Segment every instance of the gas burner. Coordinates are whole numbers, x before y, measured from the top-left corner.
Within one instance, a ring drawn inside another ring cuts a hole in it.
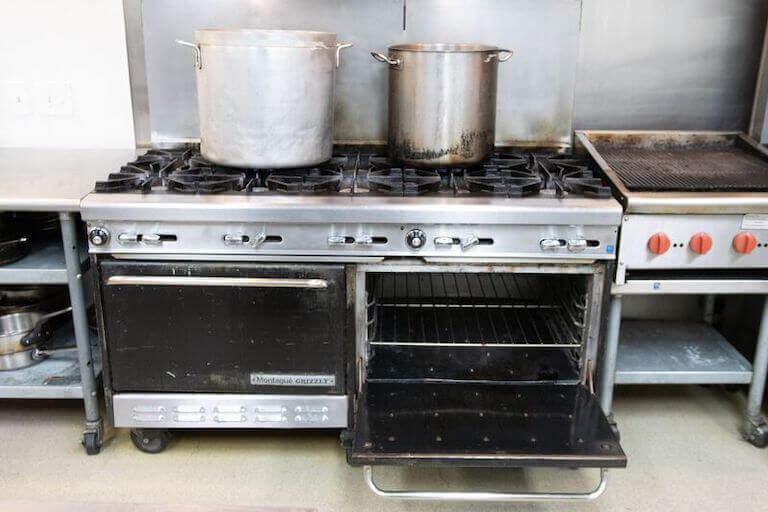
[[[411,196],[437,192],[440,190],[443,180],[440,173],[436,170],[430,170],[402,167],[393,167],[390,161],[385,158],[371,157],[368,175],[369,190],[390,195],[398,195]]]
[[[240,191],[250,187],[246,172],[237,169],[218,167],[196,167],[186,166],[173,172],[167,176],[166,185],[168,190],[173,192],[186,193],[212,194],[231,191]]]
[[[514,197],[524,197],[538,194],[545,184],[538,170],[537,162],[533,155],[518,155],[498,154],[491,158],[482,168],[464,170],[464,187],[471,192],[475,193]]]
[[[557,157],[543,158],[539,159],[542,168],[546,176],[549,188],[553,188],[558,196],[562,196],[566,193],[595,198],[608,198],[612,197],[611,189],[603,184],[603,182],[599,177],[595,177],[592,170],[582,161],[564,156],[555,156]]]
[[[265,184],[269,190],[293,194],[307,194],[329,192],[336,192],[340,191],[345,165],[347,161],[347,157],[335,157],[328,161],[315,167],[291,169],[265,170],[270,174],[266,177]]]
[[[121,167],[119,172],[109,174],[106,181],[97,181],[95,185],[95,192],[117,193],[136,190],[147,192],[156,184],[159,178],[182,166],[184,161],[192,153],[189,149],[179,150],[151,150],[132,161]]]

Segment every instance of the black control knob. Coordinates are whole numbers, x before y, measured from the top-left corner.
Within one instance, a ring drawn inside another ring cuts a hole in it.
[[[419,229],[413,229],[407,233],[406,238],[406,242],[411,248],[415,249],[419,249],[423,247],[426,241],[426,236],[424,232]]]
[[[107,243],[110,237],[109,232],[104,228],[99,227],[91,230],[88,235],[89,241],[94,245],[99,246],[103,245]]]

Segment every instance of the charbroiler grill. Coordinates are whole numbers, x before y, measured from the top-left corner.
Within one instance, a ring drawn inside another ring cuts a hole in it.
[[[447,464],[471,466],[557,466],[601,468],[600,485],[589,493],[464,493],[440,498],[512,500],[593,499],[605,489],[605,468],[625,466],[626,458],[594,395],[593,377],[599,353],[603,292],[615,254],[621,210],[607,185],[585,161],[546,152],[500,149],[476,168],[417,169],[392,163],[375,148],[340,147],[331,161],[306,169],[234,169],[211,165],[190,149],[154,150],[101,181],[82,203],[98,285],[98,316],[105,361],[105,389],[113,425],[131,428],[136,446],[149,452],[164,449],[167,428],[344,428],[342,440],[351,464],[364,466],[368,484],[380,494],[402,497],[430,497],[417,492],[381,490],[374,483],[371,466],[382,464]]]
[[[626,384],[652,383],[751,384],[742,432],[745,439],[758,446],[768,445],[768,428],[761,411],[768,365],[768,303],[765,307],[752,365],[711,326],[716,294],[768,294],[768,151],[746,135],[738,133],[693,132],[622,132],[588,131],[576,133],[577,151],[600,168],[624,209],[601,380],[600,395],[604,411],[610,415],[614,381]],[[627,322],[619,347],[622,295],[695,294],[707,296],[703,323],[691,325],[672,322],[647,324]]]

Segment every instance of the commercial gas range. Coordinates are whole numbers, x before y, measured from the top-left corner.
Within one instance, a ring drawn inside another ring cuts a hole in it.
[[[350,464],[364,466],[368,486],[381,495],[403,498],[522,500],[593,499],[605,490],[605,468],[625,466],[627,460],[594,394],[594,375],[600,348],[604,291],[612,268],[622,211],[605,182],[583,161],[550,152],[502,149],[477,168],[426,170],[396,166],[372,147],[339,147],[333,159],[314,168],[285,170],[223,168],[209,164],[191,149],[153,150],[98,182],[81,204],[98,284],[96,298],[104,357],[105,390],[113,425],[131,428],[135,444],[146,452],[164,449],[169,428],[340,428]],[[601,468],[600,484],[588,493],[426,493],[380,489],[374,481],[371,467],[379,464],[491,466],[560,466]]]
[[[768,307],[764,307],[762,324],[752,365],[711,327],[716,294],[768,294],[768,150],[744,134],[712,132],[621,132],[587,131],[576,133],[577,152],[595,165],[606,178],[624,209],[622,220],[601,384],[601,399],[605,413],[610,413],[614,375],[620,383],[642,383],[751,384],[742,432],[745,439],[758,446],[768,445],[768,428],[761,412],[768,361]],[[627,356],[617,363],[622,299],[624,295],[655,295],[660,294],[705,295],[704,325],[679,328],[679,324],[661,323],[638,325],[628,321],[622,347]]]

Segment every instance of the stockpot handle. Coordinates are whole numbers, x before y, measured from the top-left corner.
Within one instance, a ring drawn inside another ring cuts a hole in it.
[[[353,46],[353,43],[338,43],[336,46],[335,59],[336,57],[336,67],[338,68],[340,64],[340,53],[342,49],[348,48]]]
[[[497,58],[499,62],[505,62],[511,58],[514,54],[514,51],[506,49],[498,49],[495,53],[491,54],[486,58],[484,62],[489,63],[493,58]]]
[[[391,66],[399,66],[401,63],[400,59],[392,59],[392,58],[377,52],[371,52],[371,56],[376,60],[380,62],[388,64]]]
[[[189,47],[194,49],[195,53],[195,64],[198,69],[202,69],[202,65],[201,50],[199,45],[194,43],[187,42],[182,40],[176,39],[175,42],[180,45]]]

